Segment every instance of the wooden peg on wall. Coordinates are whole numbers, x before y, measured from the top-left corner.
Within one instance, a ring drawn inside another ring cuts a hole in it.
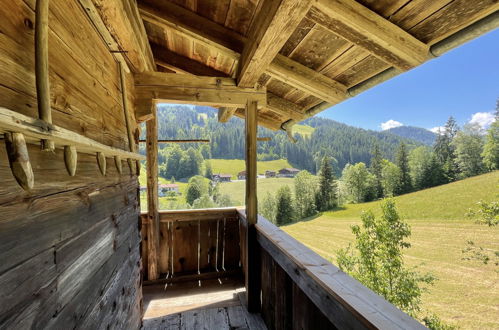
[[[19,185],[25,190],[29,190],[33,188],[34,184],[34,176],[28,153],[25,139],[23,133],[15,133],[7,132],[5,135],[5,142],[11,171]]]
[[[119,174],[121,175],[122,173],[122,161],[120,156],[114,156],[115,165]]]
[[[49,68],[48,50],[49,28],[48,22],[49,16],[49,0],[36,0],[36,7],[35,34],[35,73],[39,118],[49,125],[52,124],[50,97]],[[42,139],[41,142],[41,148],[45,151],[54,151],[55,147],[54,142],[50,140]]]
[[[140,173],[141,165],[139,160],[136,160],[136,172],[137,176],[140,176]]]
[[[130,158],[128,158],[127,160],[129,167],[131,176],[132,175],[134,175],[136,168],[136,167],[132,159]]]
[[[97,152],[97,160],[98,164],[101,174],[105,176],[106,174],[106,159],[105,155],[101,152]]]
[[[76,147],[72,146],[65,146],[64,149],[64,158],[66,169],[69,175],[71,176],[75,176],[77,165],[77,152]]]

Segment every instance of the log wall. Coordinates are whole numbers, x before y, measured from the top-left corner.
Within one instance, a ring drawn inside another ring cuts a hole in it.
[[[34,188],[28,192],[19,187],[10,171],[3,136],[0,137],[0,329],[35,328],[69,329],[73,328],[94,329],[139,329],[141,320],[140,234],[137,224],[139,214],[138,183],[136,174],[131,172],[125,159],[122,163],[123,173],[119,175],[112,158],[107,158],[107,174],[101,176],[95,155],[79,154],[76,174],[73,178],[66,173],[63,149],[56,149],[55,153],[40,152],[40,145],[29,144],[28,149],[35,179]],[[49,74],[53,123],[109,146],[129,150],[122,99],[119,66],[89,20],[78,1],[51,0],[49,19]],[[0,106],[37,118],[37,104],[35,83],[34,40],[35,0],[3,0],[0,9]],[[134,105],[133,79],[127,74],[126,85],[129,104]],[[133,108],[130,112],[134,135],[138,137]]]

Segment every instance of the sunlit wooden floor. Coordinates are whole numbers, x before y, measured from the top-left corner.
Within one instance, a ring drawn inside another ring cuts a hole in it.
[[[147,330],[154,329],[256,329],[266,329],[265,324],[258,314],[250,314],[242,304],[244,300],[244,285],[240,279],[228,278],[169,284],[143,286],[144,306],[145,312],[143,322],[143,329]]]

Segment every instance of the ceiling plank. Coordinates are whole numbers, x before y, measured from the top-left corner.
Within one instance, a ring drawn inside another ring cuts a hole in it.
[[[183,103],[199,105],[238,107],[245,106],[248,100],[256,100],[262,107],[266,106],[266,88],[244,88],[236,86],[235,80],[231,78],[219,77],[208,77],[189,75],[185,75],[157,72],[149,72],[134,75],[137,99],[142,100],[146,100],[150,99],[158,101],[177,103]]]
[[[265,1],[261,10],[250,28],[247,41],[244,47],[239,65],[238,76],[238,85],[244,87],[252,87],[258,80],[297,27],[312,5],[313,0],[282,0],[280,1]]]
[[[173,4],[167,3],[170,14],[163,12],[157,8],[150,5],[140,5],[140,9],[145,19],[151,23],[164,28],[172,29],[193,41],[201,44],[206,47],[217,50],[228,56],[235,53],[239,58],[240,45],[245,44],[246,38],[203,17],[197,15]],[[277,79],[278,74],[286,83],[313,95],[329,100],[334,99],[335,103],[344,98],[346,88],[342,85],[329,78],[290,59],[278,55],[270,67]],[[158,64],[174,64],[166,58],[174,59],[177,54],[153,44],[152,48]],[[235,111],[234,107],[227,107],[219,110],[219,121],[224,122],[228,121]],[[297,106],[291,102],[281,99],[286,102],[279,102],[282,111],[284,103],[293,108],[283,112],[274,107],[272,111],[287,117],[294,112]],[[308,74],[308,79],[302,83],[295,82],[304,71]],[[193,69],[189,70],[187,65],[183,67],[175,66],[180,70],[193,73]],[[201,33],[197,27],[208,27]],[[224,45],[220,44],[222,34],[224,38]],[[162,59],[155,54],[166,54]],[[228,49],[225,45],[231,45]],[[320,90],[314,90],[315,86]],[[212,74],[201,74],[208,76]],[[274,99],[278,96],[273,95]]]
[[[420,41],[404,30],[361,4],[353,0],[318,0],[308,14],[307,17],[341,37],[365,49],[372,54],[389,64],[401,70],[408,70],[426,61],[429,57],[429,46]]]
[[[151,47],[156,63],[157,64],[167,68],[176,72],[178,72],[202,76],[222,77],[227,76],[227,74],[207,66],[204,64],[184,56],[180,55],[165,48],[156,44],[152,43]]]
[[[223,54],[233,59],[238,60],[244,45],[244,37],[235,32],[224,27],[212,21],[173,3],[169,1],[158,1],[148,0],[139,2],[139,9],[142,19],[150,23],[166,29],[170,29],[193,41],[199,42],[211,49],[214,49]]]
[[[289,85],[305,92],[332,103],[338,103],[346,98],[347,87],[344,85],[318,72],[292,60],[282,55],[277,55],[268,68],[267,73],[273,77],[284,82]]]

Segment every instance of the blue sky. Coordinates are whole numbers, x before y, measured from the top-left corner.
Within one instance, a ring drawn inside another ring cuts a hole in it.
[[[474,120],[481,123],[490,122],[492,116],[484,113],[491,112],[495,109],[496,100],[499,96],[499,30],[495,30],[463,45],[406,73],[402,74],[355,97],[347,100],[319,114],[325,117],[354,126],[370,129],[381,130],[381,124],[391,120],[408,125],[429,128],[443,125],[451,114],[462,125],[471,120],[474,114]]]

